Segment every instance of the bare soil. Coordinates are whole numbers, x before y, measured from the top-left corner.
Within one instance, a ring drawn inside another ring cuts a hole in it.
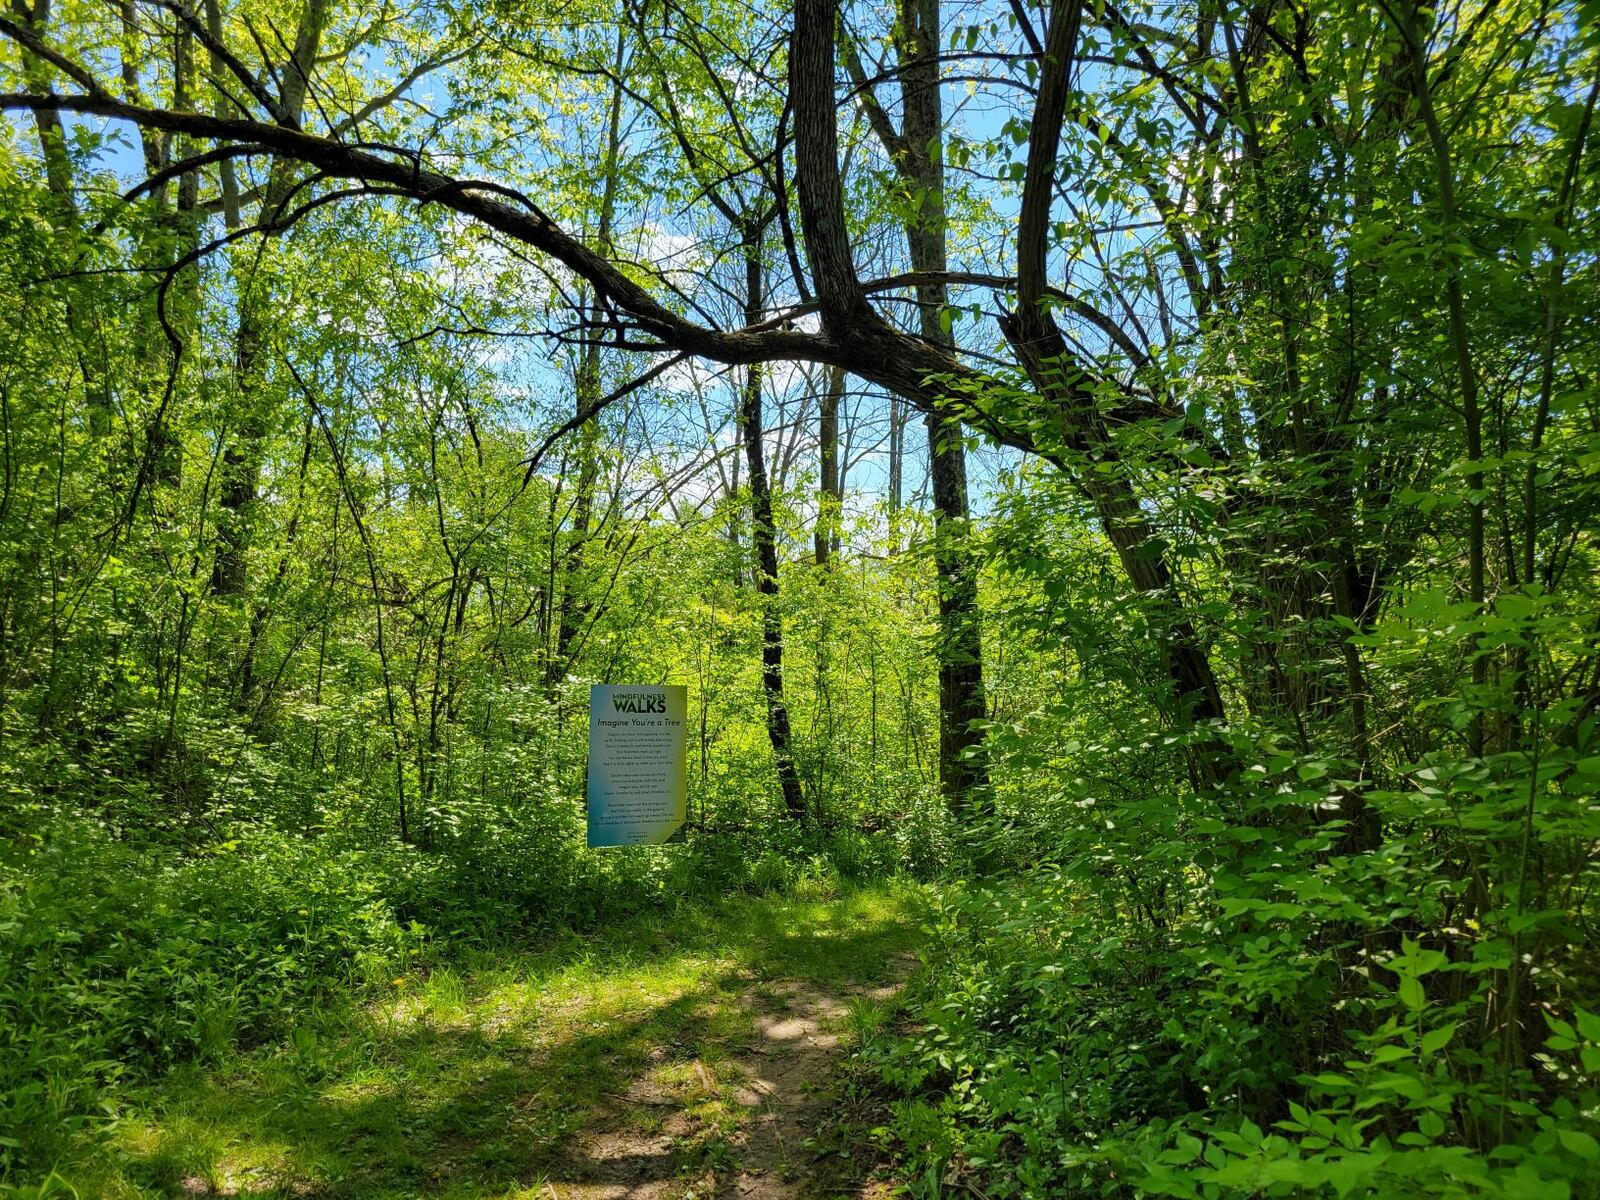
[[[552,1174],[547,1194],[560,1200],[809,1200],[819,1197],[883,1198],[896,1191],[888,1180],[871,1178],[871,1163],[844,1160],[814,1144],[836,1116],[840,1095],[844,1027],[853,995],[885,1001],[899,989],[897,985],[831,991],[807,980],[784,979],[754,983],[720,1002],[741,1005],[751,1016],[752,1034],[744,1044],[663,1048],[655,1057],[661,1065],[639,1076],[576,1137],[562,1170]]]

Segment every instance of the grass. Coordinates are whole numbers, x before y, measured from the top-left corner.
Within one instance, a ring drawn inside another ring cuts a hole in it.
[[[918,894],[909,887],[884,886],[830,895],[746,897],[649,913],[593,935],[456,953],[436,946],[434,965],[393,980],[384,999],[322,1011],[281,1042],[206,1066],[189,1064],[158,1083],[118,1097],[122,1114],[109,1136],[60,1169],[81,1195],[113,1198],[186,1195],[495,1198],[565,1195],[557,1185],[574,1174],[574,1134],[619,1122],[630,1142],[654,1147],[625,1169],[659,1184],[657,1194],[691,1195],[729,1164],[731,1142],[752,1113],[728,1061],[750,1048],[754,1017],[747,999],[763,980],[794,979],[829,988],[854,988],[890,981],[914,943]],[[861,1007],[850,1025],[861,1024],[871,1010]]]

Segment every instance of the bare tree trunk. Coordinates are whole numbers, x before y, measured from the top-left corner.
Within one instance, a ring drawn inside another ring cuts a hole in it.
[[[238,327],[235,337],[235,373],[239,419],[237,433],[225,448],[221,478],[216,554],[210,587],[217,596],[234,597],[244,594],[247,581],[247,555],[252,541],[263,444],[270,430],[273,408],[267,395],[264,363],[269,323],[270,290],[251,273],[240,282]],[[331,5],[329,0],[306,0],[289,62],[282,68],[281,109],[296,122],[301,117]],[[260,224],[270,226],[291,194],[299,172],[295,164],[277,159],[271,168],[260,208]],[[231,167],[224,163],[223,188],[225,217],[233,228],[240,220],[236,186],[230,198]],[[249,692],[242,689],[234,700],[241,709],[249,705]],[[214,22],[220,28],[220,10]]]
[[[747,370],[741,398],[741,425],[749,477],[754,545],[756,552],[756,585],[761,604],[762,626],[762,682],[766,703],[768,732],[786,811],[795,821],[803,821],[807,814],[806,802],[793,760],[789,714],[784,699],[782,617],[778,606],[779,590],[776,532],[762,438],[762,366],[754,363]],[[746,278],[745,317],[748,324],[760,321],[763,287],[760,227],[748,223],[742,231]]]
[[[833,366],[829,369],[819,402],[819,481],[814,542],[815,562],[820,567],[826,567],[839,548],[842,501],[842,487],[839,457],[839,406],[844,387],[844,370]]]
[[[935,518],[935,557],[939,614],[938,662],[940,727],[939,774],[941,788],[952,811],[969,816],[986,806],[987,769],[981,759],[983,736],[980,723],[986,714],[977,573],[969,546],[969,509],[963,438],[957,413],[935,400],[925,417]],[[871,125],[904,181],[922,199],[917,212],[905,221],[912,271],[942,275],[948,268],[942,139],[944,126],[939,62],[941,16],[939,0],[899,0],[896,38],[902,94],[902,118],[899,130],[872,90],[852,51],[848,60]],[[918,285],[919,334],[929,343],[950,349],[954,341],[946,321],[947,289],[941,281]],[[891,427],[891,506],[898,506],[900,480],[895,430]]]
[[[552,685],[570,670],[574,641],[589,608],[583,592],[585,560],[593,522],[595,490],[598,479],[600,430],[597,417],[590,417],[580,429],[579,472],[573,510],[572,530],[563,559],[562,591],[558,607],[556,650],[547,685]],[[623,33],[619,30],[616,48],[614,80],[606,139],[601,200],[598,215],[597,244],[609,252],[617,186],[617,165],[621,139],[624,49]],[[582,347],[575,382],[575,410],[580,413],[596,405],[602,394],[600,346],[592,340]],[[600,315],[598,297],[590,313],[597,321]]]

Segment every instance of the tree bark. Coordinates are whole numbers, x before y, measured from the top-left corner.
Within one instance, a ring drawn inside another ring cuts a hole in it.
[[[778,604],[779,588],[776,531],[763,444],[762,365],[753,363],[747,370],[741,396],[741,424],[750,488],[757,591],[760,598],[762,631],[762,682],[767,714],[767,727],[786,812],[795,821],[805,821],[808,808],[793,760],[790,720],[784,697],[782,617]],[[747,323],[759,322],[763,297],[763,276],[760,229],[748,224],[742,231],[745,272],[745,316]]]
[[[964,446],[957,410],[936,396],[925,415],[934,508],[939,637],[937,645],[940,727],[939,772],[941,788],[952,811],[968,815],[983,808],[989,775],[981,757],[983,738],[980,723],[986,714],[977,572],[969,544],[970,520]],[[940,0],[899,0],[895,35],[902,94],[902,122],[897,131],[852,51],[846,57],[868,120],[916,204],[903,220],[913,274],[925,277],[916,287],[920,335],[925,342],[953,351],[955,341],[946,323],[948,255],[942,139],[944,126],[939,61],[941,19]],[[891,413],[891,513],[898,507],[900,458],[895,413]]]
[[[826,381],[819,399],[819,483],[817,499],[817,515],[814,533],[814,557],[818,567],[826,567],[839,548],[842,501],[842,485],[839,458],[839,407],[844,387],[844,373],[841,368],[828,368]]]
[[[557,642],[547,686],[552,686],[571,669],[574,638],[589,608],[584,592],[587,550],[593,521],[595,490],[599,472],[600,428],[598,414],[587,418],[579,432],[579,472],[573,506],[572,528],[564,557],[557,625]],[[619,30],[614,65],[615,72],[602,169],[602,191],[597,222],[596,243],[609,254],[617,191],[617,165],[620,148],[623,89],[622,75],[625,45],[623,34]],[[602,397],[601,348],[593,339],[581,346],[575,381],[575,412],[581,414],[593,408]],[[588,313],[594,325],[599,323],[602,313],[596,296]]]
[[[211,580],[212,593],[224,597],[242,596],[247,584],[247,556],[252,541],[264,441],[270,430],[273,405],[267,393],[264,361],[270,321],[271,289],[252,272],[240,281],[234,357],[238,407],[237,435],[225,447],[218,500],[217,545]],[[307,0],[301,16],[289,62],[281,68],[282,92],[278,106],[285,120],[299,125],[331,5],[329,0]],[[261,224],[270,225],[290,196],[298,173],[294,162],[278,159],[272,165],[260,207]],[[239,219],[237,194],[227,195],[232,166],[224,162],[223,188],[226,217],[236,224]],[[242,690],[235,700],[241,708],[249,705],[249,692]]]
[[[113,407],[100,352],[92,345],[88,330],[93,318],[82,308],[74,287],[66,296],[66,319],[83,382],[92,432],[97,437],[104,437],[111,430]],[[65,127],[59,112],[46,108],[31,110],[45,168],[46,185],[58,205],[63,229],[75,235],[80,228],[80,215],[76,203],[71,161],[67,151]],[[11,6],[16,18],[42,37],[50,17],[50,0],[36,0],[31,11],[24,0],[12,0]],[[30,87],[43,91],[48,75],[38,57],[24,50],[22,55],[23,73]]]
[[[1062,432],[1070,452],[1091,462],[1091,469],[1075,472],[1076,480],[1091,499],[1130,583],[1154,605],[1167,672],[1173,683],[1180,722],[1223,718],[1221,693],[1203,645],[1174,592],[1174,576],[1164,554],[1160,552],[1129,480],[1116,466],[1119,457],[1100,412],[1090,375],[1071,351],[1047,306],[1046,267],[1049,216],[1055,188],[1055,167],[1081,13],[1081,0],[1053,0],[1040,77],[1040,91],[1031,130],[1018,232],[1018,282],[1016,311],[1001,323],[1006,337],[1031,383],[1063,415]],[[1202,773],[1213,781],[1228,772],[1223,756],[1211,751],[1202,755]]]

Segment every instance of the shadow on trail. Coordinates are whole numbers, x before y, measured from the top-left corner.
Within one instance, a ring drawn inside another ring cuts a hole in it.
[[[308,1197],[529,1196],[650,1200],[693,1193],[729,1195],[734,1141],[757,1105],[790,1099],[750,1089],[738,1056],[775,1053],[755,1011],[767,980],[796,979],[858,987],[886,981],[901,971],[909,939],[905,912],[851,904],[848,898],[829,904],[767,900],[640,917],[594,936],[547,945],[476,952],[459,965],[465,980],[449,1004],[436,1006],[421,998],[343,1014],[314,1046],[307,1037],[251,1056],[220,1077],[193,1070],[153,1092],[148,1136],[116,1157],[124,1178],[162,1194]],[[793,1092],[806,1081],[786,1078],[782,1088]]]

